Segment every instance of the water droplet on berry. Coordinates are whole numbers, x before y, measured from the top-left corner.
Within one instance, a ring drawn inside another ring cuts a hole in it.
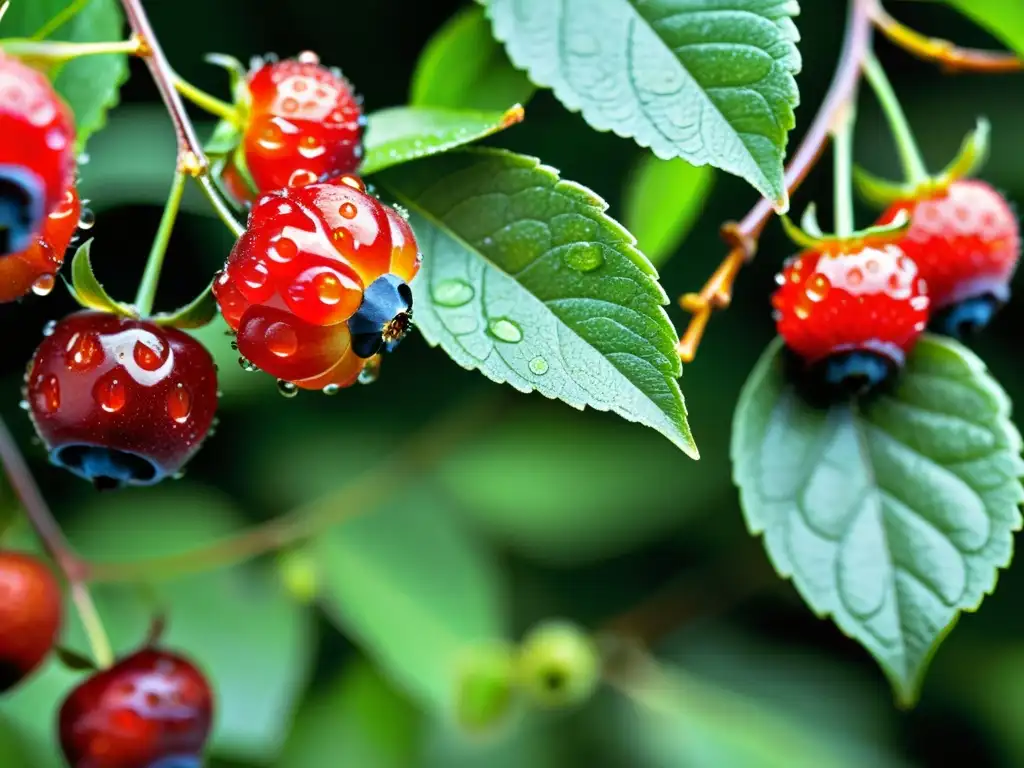
[[[40,377],[34,389],[34,398],[36,403],[37,409],[45,413],[54,413],[60,408],[60,389],[58,379],[53,374]]]
[[[180,480],[184,478],[186,473],[185,469],[182,469],[170,475],[172,480]],[[210,434],[208,431],[208,435]]]
[[[261,262],[250,259],[242,263],[239,267],[239,275],[245,285],[252,289],[257,290],[265,286],[269,277],[269,271],[266,265]]]
[[[40,296],[45,296],[52,292],[56,281],[55,275],[50,273],[45,273],[36,278],[31,287],[32,292]]]
[[[549,369],[549,363],[542,357],[535,357],[530,361],[529,366],[530,371],[536,375],[540,376],[546,374]]]
[[[781,286],[785,284],[786,280],[785,275],[781,273],[777,273],[774,278],[777,285]]]
[[[827,277],[821,274],[814,274],[808,281],[805,291],[807,298],[814,302],[822,301],[828,295],[831,285]]]
[[[490,321],[487,328],[488,332],[495,338],[506,343],[517,343],[521,341],[523,337],[522,331],[519,325],[507,318],[495,318]]]
[[[297,59],[298,63],[316,65],[320,63],[320,58],[315,52],[307,50],[298,54]]]
[[[290,97],[284,99],[281,103],[281,110],[287,114],[295,113],[299,108],[299,102],[294,98]]]
[[[316,183],[318,178],[315,173],[307,169],[298,169],[291,174],[288,181],[287,186],[294,187],[300,187]]]
[[[80,218],[78,224],[78,228],[86,231],[92,229],[95,224],[95,214],[90,208],[83,208],[80,214]]]
[[[802,304],[798,304],[798,305],[794,307],[794,314],[798,319],[802,320],[806,320],[810,315],[810,309],[806,306]]]
[[[47,337],[51,336],[55,332],[57,324],[57,320],[49,320],[44,326],[42,332],[43,336]]]
[[[381,359],[380,355],[375,355],[367,360],[359,374],[357,380],[360,385],[369,385],[374,383],[379,379],[381,366]]]
[[[576,243],[566,249],[563,256],[564,261],[570,268],[582,272],[592,272],[601,266],[604,260],[601,246],[593,243]]]
[[[191,410],[191,396],[189,390],[180,382],[168,393],[167,400],[167,408],[168,414],[172,420],[179,424],[183,424],[188,420]]]
[[[297,352],[299,341],[296,331],[285,322],[274,322],[267,327],[265,334],[265,342],[268,350],[273,354],[282,358],[290,357]]]
[[[298,248],[295,242],[291,239],[282,237],[272,244],[268,252],[269,258],[280,263],[286,263],[291,261],[297,254]]]
[[[341,389],[340,385],[336,384],[329,384],[322,388],[322,393],[325,395],[332,396],[337,394]]]
[[[26,411],[30,410],[30,405],[27,399],[21,399],[19,402],[19,408]]]
[[[360,191],[365,192],[367,188],[364,182],[359,177],[352,174],[344,174],[339,177],[339,182],[349,186]]]
[[[166,359],[166,347],[156,350],[147,344],[141,341],[137,341],[134,346],[133,351],[133,357],[137,365],[144,370],[149,371],[155,371],[159,369]]]
[[[910,303],[912,308],[916,311],[924,311],[930,306],[930,298],[926,296],[918,296],[911,299]]]
[[[448,279],[436,284],[432,290],[432,296],[435,303],[448,307],[460,307],[471,301],[475,294],[473,287],[466,281],[459,279]]]
[[[244,357],[240,356],[237,361],[239,366],[243,371],[248,372],[254,372],[259,368],[253,363]]]
[[[87,165],[91,160],[90,156],[87,152],[83,152],[78,155],[77,160],[77,165]]]
[[[75,333],[69,340],[65,350],[65,362],[69,370],[85,371],[100,363],[103,356],[102,348],[97,338],[91,334]]]
[[[877,273],[880,268],[879,262],[875,259],[869,259],[866,264],[866,268],[868,272],[873,273]]]
[[[340,206],[339,211],[341,216],[347,219],[352,219],[356,217],[358,210],[355,204],[351,202],[345,202]]]
[[[850,286],[858,286],[863,283],[864,276],[862,270],[856,267],[854,267],[847,272],[847,281]]]
[[[103,410],[109,413],[116,413],[124,407],[127,401],[127,388],[115,371],[97,381],[93,391],[94,398]]]
[[[278,380],[277,387],[279,394],[287,398],[294,398],[298,393],[298,388],[296,384],[283,380]]]

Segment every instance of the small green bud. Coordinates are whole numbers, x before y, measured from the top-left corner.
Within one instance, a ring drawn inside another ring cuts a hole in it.
[[[545,623],[533,629],[524,639],[520,648],[519,665],[520,684],[529,698],[539,706],[553,708],[577,706],[589,699],[597,688],[601,674],[600,654],[596,645],[586,632],[570,623],[558,621]]]

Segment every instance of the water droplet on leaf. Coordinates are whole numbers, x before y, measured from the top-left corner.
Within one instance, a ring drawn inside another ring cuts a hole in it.
[[[447,307],[460,307],[468,303],[476,295],[473,287],[466,281],[459,279],[447,279],[433,286],[432,296],[435,303]]]
[[[490,321],[488,325],[488,331],[494,338],[507,343],[517,343],[521,341],[523,337],[522,331],[519,325],[507,318],[495,318]]]

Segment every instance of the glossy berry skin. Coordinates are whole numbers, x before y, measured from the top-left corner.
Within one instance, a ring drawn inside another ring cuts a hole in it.
[[[859,245],[848,251],[839,243],[826,252],[807,251],[789,261],[777,281],[780,285],[772,300],[776,313],[777,329],[788,347],[802,362],[805,368],[820,373],[826,386],[840,391],[874,387],[905,362],[906,356],[928,323],[930,302],[926,283],[920,276],[916,263],[892,243],[879,245]]]
[[[51,570],[39,560],[27,554],[12,552],[0,552],[0,692],[7,691],[35,670],[51,652],[57,639],[62,621],[62,604],[60,587]]]
[[[258,367],[278,378],[306,389],[349,386],[356,381],[368,357],[393,348],[409,328],[412,298],[408,283],[419,269],[420,255],[412,230],[398,212],[367,193],[363,184],[356,176],[346,175],[326,182],[285,189],[263,196],[252,209],[247,230],[235,245],[223,270],[214,283],[214,293],[227,323],[236,332],[239,352]]]
[[[212,424],[217,404],[216,372],[212,358],[199,342],[177,329],[158,327],[154,323],[86,310],[64,318],[43,341],[36,352],[27,377],[27,398],[31,417],[53,463],[62,466],[102,488],[153,484],[179,471],[198,448]]]
[[[313,183],[322,178],[356,171],[362,158],[362,137],[365,121],[359,101],[353,92],[351,84],[338,73],[320,65],[318,56],[306,51],[296,59],[264,64],[251,74],[248,83],[251,100],[250,116],[243,140],[246,164],[260,194],[291,186]]]
[[[145,649],[120,661],[111,668],[94,674],[72,691],[62,705],[59,714],[59,731],[62,750],[70,768],[201,768],[203,751],[211,729],[213,713],[213,699],[209,684],[202,673],[188,660],[178,655],[155,649]]]
[[[895,203],[883,215],[879,223],[889,223],[904,210],[911,214],[911,227],[899,245],[916,261],[927,283],[941,331],[955,335],[984,326],[998,307],[1010,298],[1010,282],[1020,258],[1021,242],[1018,220],[1004,197],[989,185],[980,180],[956,180],[936,193],[919,200],[906,200]]]
[[[0,53],[0,254],[19,253],[31,247],[48,214],[61,204],[66,190],[73,181],[75,132],[71,112],[44,75],[16,59]]]
[[[56,274],[62,266],[66,252],[77,229],[81,214],[81,206],[76,187],[73,183],[66,191],[61,202],[46,218],[41,231],[30,246],[22,252],[0,257],[0,304],[19,299],[31,291],[41,295],[47,295],[56,283]]]

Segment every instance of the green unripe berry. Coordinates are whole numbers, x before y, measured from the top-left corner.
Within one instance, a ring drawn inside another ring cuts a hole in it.
[[[535,704],[549,708],[569,707],[579,705],[591,697],[600,681],[601,669],[600,654],[593,640],[581,629],[566,622],[547,622],[533,629],[522,641],[519,659],[519,678],[522,689]]]

